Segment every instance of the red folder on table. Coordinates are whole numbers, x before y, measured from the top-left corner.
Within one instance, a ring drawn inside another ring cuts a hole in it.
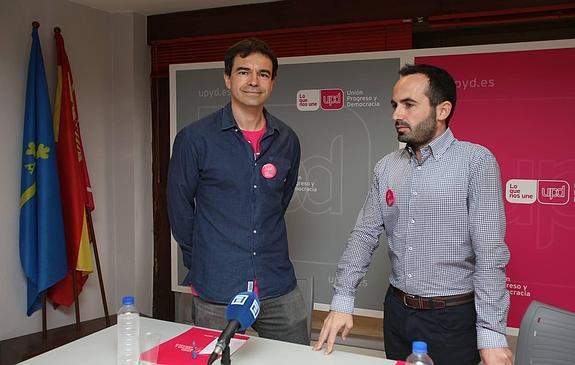
[[[141,360],[146,361],[151,361],[155,357],[157,352],[157,365],[164,365],[195,364],[207,364],[209,358],[222,331],[213,330],[197,327],[192,327],[187,331],[162,343],[155,348],[147,351],[141,354]],[[236,334],[230,342],[230,352],[232,353],[244,344],[250,337],[246,335]]]

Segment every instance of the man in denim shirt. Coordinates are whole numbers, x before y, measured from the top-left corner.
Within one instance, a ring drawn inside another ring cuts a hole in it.
[[[264,104],[271,93],[278,66],[277,59],[270,48],[262,41],[253,38],[241,41],[229,48],[225,55],[224,81],[231,94],[231,102],[218,111],[183,128],[176,137],[168,174],[168,210],[172,232],[182,251],[184,263],[189,270],[185,283],[191,285],[194,301],[192,318],[197,326],[222,329],[227,325],[225,314],[228,303],[236,293],[247,290],[256,292],[261,300],[261,310],[258,318],[252,327],[263,337],[309,345],[307,319],[302,296],[298,289],[293,267],[290,261],[284,215],[293,194],[297,182],[300,158],[299,140],[292,129],[264,109]]]

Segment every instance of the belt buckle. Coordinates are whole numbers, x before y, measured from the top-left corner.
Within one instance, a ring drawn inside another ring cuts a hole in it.
[[[422,300],[418,299],[418,296],[410,294],[404,293],[403,300],[403,304],[407,307],[413,309],[420,309],[419,307],[411,305],[407,303],[407,299],[408,299],[418,300],[418,302],[420,305]]]

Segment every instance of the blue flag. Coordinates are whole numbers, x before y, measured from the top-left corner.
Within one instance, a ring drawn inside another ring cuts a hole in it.
[[[41,307],[41,295],[50,287],[65,277],[67,270],[66,248],[60,194],[52,117],[42,53],[38,33],[38,28],[34,26],[32,32],[32,44],[29,62],[27,81],[25,114],[23,140],[21,182],[20,209],[20,259],[27,281],[27,311],[28,317]]]

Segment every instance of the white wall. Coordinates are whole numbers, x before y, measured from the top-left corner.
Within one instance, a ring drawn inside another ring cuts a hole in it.
[[[149,52],[146,43],[146,21],[144,16],[133,14],[110,14],[60,0],[0,0],[0,265],[0,340],[35,332],[41,330],[41,310],[30,317],[26,317],[26,282],[20,265],[18,236],[19,224],[19,195],[26,74],[31,42],[31,23],[35,20],[40,22],[40,36],[50,91],[53,95],[55,83],[55,44],[52,27],[61,26],[74,78],[83,141],[95,199],[94,224],[110,313],[116,312],[121,295],[134,294],[141,312],[151,314],[153,259],[151,164],[151,124],[150,119]],[[87,320],[103,316],[97,276],[93,273],[80,296],[81,318]],[[74,323],[74,308],[48,309],[48,327],[52,328]]]

